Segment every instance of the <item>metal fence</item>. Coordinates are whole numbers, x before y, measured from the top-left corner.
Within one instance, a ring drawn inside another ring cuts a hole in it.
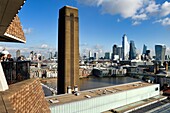
[[[7,82],[9,85],[15,83],[25,80],[30,78],[30,61],[7,61],[5,62],[1,62],[3,69]]]

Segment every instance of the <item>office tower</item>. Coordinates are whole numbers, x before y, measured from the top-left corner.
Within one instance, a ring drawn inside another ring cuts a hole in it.
[[[73,7],[67,6],[65,6],[59,10],[58,29],[58,69],[58,94],[63,94],[67,92],[67,89],[68,87],[72,89],[77,85],[78,85],[79,77],[79,26],[78,9]]]
[[[128,59],[129,45],[126,34],[124,34],[122,38],[123,39],[122,44],[122,58],[123,60],[127,60]]]
[[[137,54],[136,53],[136,49],[134,41],[130,41],[130,47],[129,56],[129,60],[137,59],[136,58]]]
[[[117,48],[118,48],[116,44],[113,46],[113,55],[117,55],[118,51],[117,53]]]
[[[162,64],[165,60],[165,58],[166,46],[164,45],[155,45],[155,53],[156,57],[155,60],[157,61],[161,61]]]
[[[116,59],[115,58],[115,54],[116,56],[118,52],[117,51],[117,46],[118,45],[114,44],[112,50],[112,60]]]
[[[120,60],[122,60],[122,47],[119,46],[117,49],[117,53],[119,57]]]
[[[149,60],[150,58],[151,60],[150,50],[146,50],[146,54],[145,54]]]
[[[110,52],[105,52],[105,57],[103,58],[107,59],[110,59]]]
[[[53,55],[51,51],[49,54],[49,59],[52,59],[53,57]]]
[[[94,55],[94,59],[98,60],[99,59],[98,52],[95,52]]]
[[[16,57],[17,59],[20,55],[20,50],[17,50],[16,53]]]
[[[30,54],[29,58],[30,56],[30,60],[33,60],[34,54],[33,50],[32,52],[31,50]]]
[[[58,52],[55,52],[54,57],[57,58],[58,58]]]
[[[90,50],[89,52],[89,58],[93,57],[92,56],[92,52]]]
[[[146,54],[147,47],[144,43],[143,49],[143,53],[141,54]]]
[[[37,60],[41,61],[42,59],[42,55],[41,54],[37,54]]]

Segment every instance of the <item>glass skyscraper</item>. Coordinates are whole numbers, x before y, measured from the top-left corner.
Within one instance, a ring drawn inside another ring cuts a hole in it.
[[[117,45],[115,45],[117,44],[113,45],[112,52],[112,61],[114,58],[116,54],[117,56]]]
[[[117,49],[117,54],[119,55],[119,59],[122,60],[122,47],[119,46]]]
[[[122,61],[122,47],[121,46],[117,46],[116,44],[114,45],[113,45],[112,58],[112,60],[115,59],[115,56],[118,56],[120,60],[121,59]]]
[[[146,54],[147,47],[144,43],[143,49],[143,53],[141,54]]]
[[[137,54],[136,53],[136,49],[134,41],[130,41],[130,47],[129,56],[129,60],[137,59],[136,58]]]
[[[160,45],[162,44],[158,45],[155,45],[155,56],[156,54],[155,60],[160,61],[162,62],[160,63],[163,63],[165,59],[166,46],[164,45]]]
[[[129,45],[126,34],[124,34],[122,38],[123,39],[122,44],[122,58],[123,60],[127,60],[128,59]]]

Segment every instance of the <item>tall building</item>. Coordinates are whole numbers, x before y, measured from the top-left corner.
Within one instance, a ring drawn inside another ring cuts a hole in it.
[[[94,55],[94,59],[98,60],[99,58],[98,52],[95,52]]]
[[[155,60],[160,61],[161,61],[162,64],[165,60],[165,58],[166,46],[164,45],[155,45],[155,53],[156,55]]]
[[[92,51],[89,51],[89,58],[93,57],[92,56]]]
[[[105,57],[103,58],[107,59],[110,59],[110,52],[105,52]]]
[[[151,51],[150,50],[146,50],[146,54],[144,54],[148,57],[147,58],[151,60],[151,54],[150,56]]]
[[[55,52],[54,57],[57,58],[58,58],[58,52]]]
[[[118,52],[117,51],[117,46],[118,45],[114,44],[112,50],[112,60],[116,59],[115,58],[115,54],[116,56]]]
[[[117,49],[117,53],[119,57],[120,60],[122,60],[122,47],[120,45]]]
[[[30,60],[33,60],[34,55],[34,51],[31,51],[29,56]]]
[[[51,51],[49,54],[49,59],[51,60],[53,57],[53,53]]]
[[[21,54],[20,55],[20,50],[17,50],[16,53],[16,58],[18,58]]]
[[[137,59],[136,58],[137,54],[136,53],[136,49],[134,41],[130,41],[130,47],[129,56],[129,60]]]
[[[118,51],[117,53],[117,48],[118,48],[116,44],[113,46],[113,55],[117,55]]]
[[[141,54],[146,54],[147,48],[147,47],[144,43],[143,49],[143,53]]]
[[[122,38],[123,39],[122,42],[122,58],[123,60],[127,60],[128,59],[129,45],[126,34],[124,34]]]
[[[67,89],[68,87],[72,89],[76,86],[78,86],[79,76],[79,24],[78,9],[70,6],[65,6],[59,10],[58,29],[58,69],[58,94],[63,94],[67,92]]]

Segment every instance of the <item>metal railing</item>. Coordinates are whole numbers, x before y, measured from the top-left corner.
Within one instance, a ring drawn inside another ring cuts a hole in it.
[[[30,78],[30,61],[3,61],[5,62],[1,62],[3,69],[8,85],[22,81]]]

